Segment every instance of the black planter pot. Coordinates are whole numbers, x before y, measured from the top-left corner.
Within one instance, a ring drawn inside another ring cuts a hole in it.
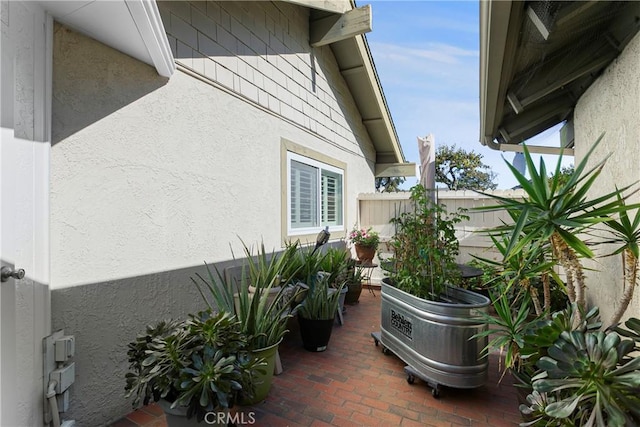
[[[304,318],[298,314],[298,321],[304,349],[313,352],[321,352],[326,350],[332,331],[335,318],[323,320],[309,319]]]

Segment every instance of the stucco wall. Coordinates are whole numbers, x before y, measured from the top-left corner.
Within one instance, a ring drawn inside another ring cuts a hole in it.
[[[76,382],[72,389],[70,417],[89,427],[110,422],[131,410],[129,401],[123,398],[124,374],[126,370],[126,345],[146,324],[167,317],[179,317],[203,307],[188,277],[202,268],[203,262],[223,262],[230,259],[230,242],[240,254],[239,236],[250,243],[262,238],[268,248],[281,246],[281,146],[283,138],[346,163],[345,225],[356,223],[356,194],[373,190],[372,163],[365,158],[374,153],[329,49],[272,50],[270,59],[314,57],[311,79],[316,82],[311,94],[302,91],[283,93],[300,84],[287,74],[275,90],[279,97],[266,107],[241,90],[245,85],[236,52],[223,53],[213,61],[189,49],[199,62],[236,61],[233,87],[179,70],[168,80],[159,77],[153,68],[58,25],[54,36],[53,143],[51,158],[51,274],[53,326],[76,336]],[[241,3],[243,7],[220,14],[222,22],[234,25],[254,13],[265,17],[264,25],[273,45],[279,34],[304,46],[308,37],[306,9],[286,4],[273,21],[267,21],[267,8],[276,7],[271,3]],[[254,52],[241,55],[246,62],[266,61]],[[259,82],[258,69],[268,68],[268,60],[252,70],[253,79]],[[189,66],[190,60],[176,49],[177,62]],[[347,123],[346,128],[319,125],[330,117],[331,123]],[[175,23],[164,4],[160,5],[164,20]],[[287,106],[302,103],[302,111]],[[196,9],[210,1],[190,8],[193,17]],[[323,112],[329,103],[337,109]]]
[[[597,162],[610,154],[611,156],[595,185],[593,196],[613,191],[616,186],[620,187],[634,183],[640,179],[640,35],[636,35],[621,54],[579,100],[574,113],[575,122],[576,162],[582,159],[592,144],[602,133],[606,132],[604,139],[591,157],[591,163]],[[587,271],[588,296],[590,303],[599,305],[603,320],[607,323],[613,313],[622,293],[622,272],[620,259],[615,257],[601,259],[590,265],[598,271]],[[626,315],[640,317],[640,296],[638,290]],[[611,252],[611,248],[599,248],[599,255]],[[640,199],[636,194],[631,200],[636,202]]]

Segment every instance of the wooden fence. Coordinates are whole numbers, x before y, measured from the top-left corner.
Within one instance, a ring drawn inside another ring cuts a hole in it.
[[[460,246],[459,262],[465,263],[473,259],[472,254],[487,258],[498,259],[499,254],[493,249],[491,240],[479,232],[480,230],[497,226],[511,220],[505,211],[472,211],[476,207],[497,205],[495,199],[472,191],[457,191],[437,190],[437,198],[440,203],[446,205],[448,211],[452,212],[460,208],[466,209],[469,220],[459,223],[456,228]],[[388,241],[395,233],[394,227],[389,221],[403,212],[412,210],[412,203],[409,198],[410,192],[399,192],[397,193],[363,193],[358,196],[358,210],[359,226],[363,228],[371,227],[380,233],[382,242]],[[487,193],[503,197],[514,198],[523,198],[523,190],[495,190]],[[382,271],[376,270],[373,276],[374,280],[382,278]],[[381,251],[385,253],[385,247],[383,243]]]

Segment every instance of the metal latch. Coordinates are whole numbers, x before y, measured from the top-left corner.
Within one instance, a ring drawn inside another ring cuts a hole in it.
[[[0,280],[1,282],[5,282],[9,280],[9,278],[13,278],[19,280],[24,278],[25,274],[25,270],[23,269],[19,269],[15,270],[10,267],[5,266],[0,269]]]

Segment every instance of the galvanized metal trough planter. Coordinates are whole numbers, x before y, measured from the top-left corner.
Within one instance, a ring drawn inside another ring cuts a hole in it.
[[[487,311],[491,300],[480,294],[459,288],[449,287],[439,302],[425,300],[409,294],[392,286],[387,278],[381,283],[381,332],[372,334],[376,344],[381,343],[385,353],[392,352],[408,365],[405,369],[408,383],[413,383],[416,376],[431,386],[434,397],[439,397],[440,385],[456,388],[475,388],[485,385],[488,374],[488,358],[482,355],[487,343],[488,337],[471,338],[476,334],[487,329],[477,313]]]

